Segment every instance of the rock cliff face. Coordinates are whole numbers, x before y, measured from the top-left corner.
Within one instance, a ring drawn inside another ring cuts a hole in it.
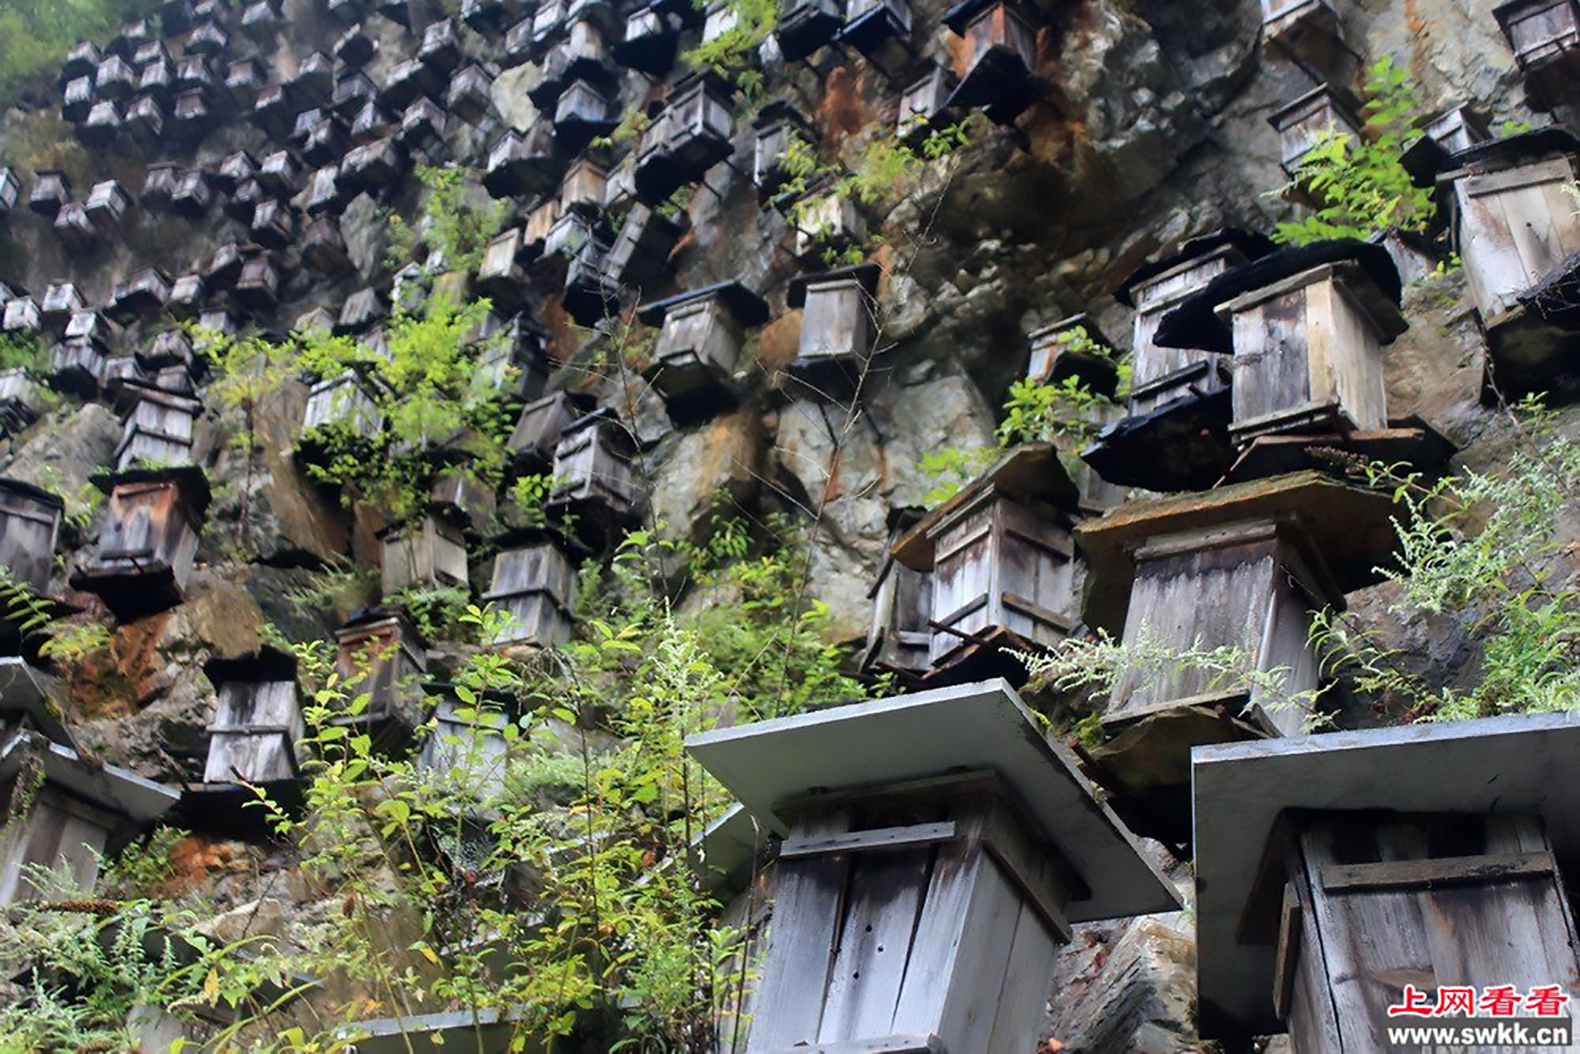
[[[549,334],[550,390],[576,391],[619,413],[633,439],[647,522],[668,538],[705,541],[718,511],[788,512],[810,531],[808,595],[827,603],[838,643],[859,644],[871,620],[869,593],[887,554],[895,510],[922,508],[935,481],[922,469],[927,454],[991,445],[1005,393],[1026,368],[1028,332],[1081,312],[1125,350],[1132,316],[1112,295],[1129,272],[1194,236],[1229,225],[1263,231],[1290,215],[1271,112],[1314,87],[1316,74],[1262,38],[1262,6],[1250,0],[1059,0],[1034,7],[1036,100],[1011,124],[973,123],[966,144],[911,168],[857,206],[872,237],[856,253],[881,264],[873,355],[856,398],[826,398],[790,381],[804,314],[786,303],[792,277],[828,266],[817,252],[798,259],[789,217],[763,201],[752,181],[755,107],[784,101],[806,116],[822,164],[850,166],[894,125],[898,96],[930,59],[947,68],[965,62],[963,42],[945,27],[942,0],[913,0],[907,61],[891,75],[851,47],[829,46],[789,63],[770,37],[750,62],[762,70],[762,97],[735,105],[728,160],[708,167],[679,203],[687,229],[652,274],[622,283],[605,319],[573,318],[565,303],[564,263],[527,262],[518,278],[527,312]],[[87,500],[94,476],[114,466],[121,430],[110,394],[59,395],[0,449],[0,473],[61,495],[67,508],[51,591],[109,632],[109,643],[66,669],[61,698],[85,753],[177,787],[200,783],[218,702],[206,665],[253,654],[276,632],[291,640],[327,640],[351,610],[376,599],[381,521],[310,479],[294,455],[308,388],[292,375],[261,395],[250,423],[199,387],[192,453],[215,493],[181,602],[147,617],[117,618],[67,581],[108,514]],[[216,88],[213,127],[198,136],[167,113],[164,134],[85,146],[49,88],[0,119],[0,158],[25,188],[0,233],[0,281],[41,298],[54,283],[73,282],[87,310],[108,308],[125,282],[151,266],[173,278],[204,273],[224,245],[258,236],[225,210],[234,188],[190,219],[144,198],[90,248],[70,249],[50,220],[24,205],[45,170],[67,172],[77,201],[111,178],[136,197],[158,161],[212,174],[242,149],[258,159],[284,147],[289,129],[265,131]],[[1197,1051],[1190,913],[1090,927],[1078,933],[1058,965],[1044,1051]],[[1341,5],[1344,46],[1327,79],[1358,92],[1370,62],[1391,55],[1410,73],[1431,110],[1468,102],[1497,123],[1533,121],[1521,75],[1487,0],[1359,0]],[[335,218],[349,264],[326,273],[303,256],[311,190],[306,179],[284,201],[294,226],[281,244],[256,256],[278,269],[278,292],[245,306],[211,284],[196,308],[228,311],[242,330],[282,336],[318,308],[337,318],[353,295],[372,289],[385,312],[395,272],[388,216],[418,217],[425,194],[414,170],[423,155],[400,146],[396,172],[322,213]],[[739,281],[767,301],[768,324],[749,330],[730,409],[676,424],[651,386],[604,355],[632,307],[727,280]],[[1512,443],[1508,415],[1482,398],[1484,342],[1459,276],[1418,282],[1405,295],[1411,331],[1386,350],[1390,415],[1418,414],[1459,447],[1457,465],[1495,468]],[[177,858],[181,890],[217,914],[217,932],[302,932],[333,924],[334,902],[302,882],[286,849],[206,834],[183,842]],[[426,160],[484,171],[501,136],[544,129],[556,100],[533,105],[547,63],[510,61],[504,28],[479,32],[456,21],[462,51],[493,74],[486,112],[474,125],[455,120]],[[320,0],[286,0],[278,30],[236,42],[212,67],[217,80],[247,52],[263,60],[265,84],[287,83],[345,29]],[[377,47],[365,70],[376,86],[392,85],[427,25],[445,17],[412,0],[416,32],[369,10],[363,28]],[[1466,661],[1465,643],[1426,619],[1392,628],[1428,681],[1452,684]],[[612,115],[655,111],[685,66],[650,77],[607,62]],[[173,323],[168,310],[132,314],[103,351],[140,355]],[[498,197],[510,225],[525,225],[538,199],[525,189]],[[1389,586],[1350,597],[1359,616],[1385,622]],[[353,569],[322,604],[301,603],[331,569]],[[599,156],[611,165],[636,147],[619,134]],[[487,581],[473,553],[473,593]]]

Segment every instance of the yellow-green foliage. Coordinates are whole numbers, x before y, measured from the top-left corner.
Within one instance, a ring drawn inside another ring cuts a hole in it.
[[[102,43],[114,34],[121,21],[154,7],[149,0],[120,3],[109,0],[57,0],[53,2],[38,0],[0,0],[0,105],[10,104],[28,77],[51,75],[78,38],[90,38]]]

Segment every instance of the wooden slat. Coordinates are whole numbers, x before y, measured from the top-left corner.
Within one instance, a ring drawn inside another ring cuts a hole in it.
[[[782,844],[779,855],[781,860],[843,852],[901,849],[951,840],[957,837],[956,824],[951,821],[892,827],[812,837],[786,839]]]
[[[1293,885],[1286,883],[1280,919],[1278,939],[1275,952],[1273,994],[1275,1010],[1280,1019],[1288,1020],[1298,967],[1301,939],[1301,931],[1304,915]]]
[[[1321,888],[1329,894],[1384,889],[1403,889],[1467,883],[1479,883],[1528,878],[1549,878],[1557,869],[1550,852],[1493,854],[1459,857],[1323,866],[1318,873]]]

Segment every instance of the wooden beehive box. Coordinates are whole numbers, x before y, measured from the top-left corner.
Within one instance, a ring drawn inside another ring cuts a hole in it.
[[[1455,154],[1487,141],[1491,135],[1482,116],[1468,105],[1460,104],[1445,110],[1435,115],[1423,125],[1422,131],[1448,154]]]
[[[502,730],[515,719],[514,698],[489,692],[474,703],[463,703],[452,684],[432,683],[426,686],[431,710],[429,720],[432,725],[417,754],[416,768],[419,775],[437,782],[454,793],[463,803],[457,807],[466,817],[486,818],[496,810],[491,807],[503,789],[508,742]]]
[[[179,603],[197,548],[211,493],[202,469],[189,466],[131,470],[94,481],[109,491],[107,514],[95,544],[71,580],[73,588],[94,593],[120,618],[160,611]]]
[[[839,32],[840,42],[851,46],[884,69],[899,68],[902,59],[910,57],[909,39],[912,26],[912,13],[907,0],[852,0],[846,5],[843,28]]]
[[[282,137],[291,130],[295,112],[288,98],[286,86],[278,84],[265,84],[258,89],[248,119],[271,139]]]
[[[299,775],[298,745],[305,733],[293,662],[285,659],[268,662],[241,660],[216,660],[206,664],[205,673],[217,688],[217,708],[209,730],[209,743],[203,779],[208,784],[230,784],[241,782],[264,786],[295,780]]]
[[[634,178],[637,193],[642,200],[653,205],[664,203],[680,187],[700,179],[716,164],[730,156],[733,118],[729,104],[730,92],[710,75],[689,75],[674,84],[668,104],[643,136],[635,161]]]
[[[383,605],[356,612],[336,633],[337,649],[336,670],[353,695],[367,694],[370,702],[362,714],[338,719],[350,724],[371,726],[376,733],[388,733],[390,738],[400,738],[415,727],[423,694],[420,682],[427,667],[426,646],[403,607]]]
[[[379,434],[383,426],[383,415],[374,396],[372,384],[358,372],[349,370],[339,375],[316,383],[310,388],[303,419],[303,432],[333,427],[348,430],[354,435],[370,438]]]
[[[29,195],[28,206],[30,210],[52,221],[62,207],[71,200],[71,183],[69,177],[59,170],[45,168],[36,170],[34,183]]]
[[[655,76],[662,76],[672,68],[677,53],[680,27],[677,19],[662,9],[662,4],[651,3],[634,8],[626,17],[621,38],[611,46],[613,57],[620,65]]]
[[[109,234],[117,231],[130,203],[130,198],[118,182],[112,179],[100,182],[93,187],[85,203],[88,218],[101,233]]]
[[[1036,32],[1029,11],[1010,0],[963,0],[944,14],[944,21],[951,31],[964,39],[964,47],[954,50],[954,72],[958,82],[950,98],[951,105],[960,107],[983,107],[994,121],[1008,124],[1037,97],[1032,72],[1036,64]]]
[[[478,338],[486,342],[472,378],[471,390],[518,406],[542,397],[549,373],[549,360],[546,333],[524,313],[505,320],[491,314]]]
[[[408,587],[427,587],[444,586],[466,588],[468,581],[466,546],[460,529],[450,521],[430,512],[411,521],[391,526],[380,533],[383,593],[389,597]]]
[[[1096,322],[1082,313],[1036,329],[1028,335],[1030,350],[1026,378],[1040,383],[1062,385],[1068,378],[1077,378],[1083,386],[1096,393],[1112,397],[1117,389],[1119,352],[1097,327]],[[1096,344],[1095,348],[1084,347],[1086,341]]]
[[[1580,74],[1580,3],[1575,0],[1514,0],[1495,9],[1494,14],[1525,77],[1532,107],[1544,111],[1575,96],[1575,77]]]
[[[1382,429],[1388,424],[1382,348],[1408,328],[1396,302],[1359,266],[1341,263],[1320,265],[1276,280],[1220,306],[1219,314],[1233,325],[1234,339],[1231,437],[1240,444],[1262,435]]]
[[[7,437],[14,436],[29,427],[37,420],[45,401],[26,369],[19,367],[0,371],[0,434]]]
[[[880,268],[874,264],[862,264],[817,274],[797,276],[791,283],[787,295],[787,307],[803,309],[797,354],[789,366],[789,373],[819,396],[836,400],[854,393],[870,357],[877,324],[878,303],[876,297]]]
[[[124,59],[117,55],[109,55],[99,66],[96,75],[94,88],[97,97],[114,101],[123,101],[131,96],[136,90],[137,78],[133,69]]]
[[[784,166],[785,159],[793,141],[799,140],[808,149],[816,144],[816,136],[805,118],[787,103],[776,100],[762,107],[754,121],[754,153],[753,178],[761,197],[767,199],[778,193],[791,178]]]
[[[170,206],[175,192],[180,173],[180,166],[171,162],[162,162],[149,165],[146,170],[145,179],[139,200],[143,207],[150,210],[161,210]]]
[[[764,948],[754,949],[748,1022],[736,1021],[735,1046],[752,1054],[778,1054],[795,1050],[1017,1054],[1033,1049],[1045,1016],[1055,957],[1080,920],[1171,909],[1177,898],[1062,752],[1050,745],[1023,704],[1002,681],[992,681],[694,735],[686,749],[739,799],[760,827],[784,835],[770,879],[773,908]]]
[[[451,79],[446,95],[446,109],[468,125],[478,125],[487,114],[491,105],[493,80],[482,66],[472,63],[459,70]]]
[[[208,213],[214,199],[214,193],[207,174],[197,168],[181,172],[172,193],[170,204],[174,213],[190,220],[198,220]]]
[[[224,86],[233,108],[241,112],[250,112],[256,103],[259,93],[266,86],[267,74],[261,60],[251,57],[236,59],[227,67]]]
[[[506,543],[495,558],[490,587],[482,599],[508,615],[509,619],[492,642],[496,645],[529,644],[548,647],[570,640],[574,626],[573,616],[576,590],[576,568],[562,544],[551,535],[542,534],[516,538]]]
[[[36,732],[22,731],[0,743],[0,788],[11,821],[0,835],[0,905],[33,899],[51,891],[36,888],[29,874],[35,866],[59,873],[71,886],[91,894],[96,884],[101,857],[113,853],[172,806],[179,795],[175,791],[95,758],[80,757],[71,747],[50,742]],[[37,787],[27,785],[28,772],[42,778]]]
[[[574,162],[567,171],[559,191],[559,203],[562,210],[590,215],[599,215],[604,208],[608,175],[607,168],[598,158],[583,155]]]
[[[158,268],[145,268],[136,272],[123,282],[117,284],[112,295],[109,311],[113,318],[125,320],[141,316],[150,316],[162,309],[169,298],[170,284],[168,277]]]
[[[577,393],[558,391],[531,402],[523,408],[509,443],[513,460],[522,472],[541,472],[551,468],[559,438],[566,427],[586,414],[593,405],[590,397]]]
[[[587,79],[578,78],[571,81],[555,102],[553,122],[555,138],[570,150],[579,149],[597,137],[607,135],[618,124],[619,114],[604,92]]]
[[[278,296],[280,277],[278,269],[269,255],[257,251],[245,260],[238,276],[232,296],[236,303],[253,314],[265,314],[274,310],[278,305]]]
[[[549,193],[557,186],[566,166],[556,149],[552,124],[540,117],[524,135],[508,128],[490,148],[483,183],[490,195],[497,198]]]
[[[452,522],[458,524],[470,535],[482,535],[495,520],[498,504],[494,487],[482,481],[474,469],[466,462],[438,474],[429,490],[429,507]]]
[[[52,389],[76,395],[83,398],[92,398],[97,395],[106,363],[106,353],[102,346],[91,340],[79,338],[69,338],[53,345],[50,356],[48,382]]]
[[[425,97],[412,102],[402,115],[397,138],[408,151],[422,151],[433,150],[441,143],[448,124],[446,112],[431,100]]]
[[[593,237],[586,239],[570,258],[566,267],[561,302],[567,314],[580,326],[587,327],[614,323],[619,307],[619,288],[609,277],[606,266],[610,245],[598,229]]]
[[[311,269],[327,277],[336,278],[347,276],[355,271],[355,266],[349,255],[339,224],[333,215],[320,215],[313,220],[304,231],[301,244],[301,257],[304,264]]]
[[[379,90],[370,77],[364,71],[353,71],[337,79],[330,101],[330,106],[342,120],[348,120],[366,103],[376,98]]]
[[[0,563],[8,569],[15,580],[40,594],[46,592],[54,567],[54,551],[64,507],[62,499],[47,491],[19,480],[0,477]],[[4,398],[10,402],[18,398],[14,386],[8,383]]]
[[[53,222],[54,232],[71,254],[86,254],[97,248],[101,242],[101,234],[89,219],[85,206],[77,201],[63,206]]]
[[[122,398],[131,404],[123,420],[122,438],[116,452],[116,470],[121,473],[141,464],[156,465],[188,464],[192,461],[193,429],[202,405],[198,401],[133,382],[122,386]]]
[[[262,158],[255,177],[260,187],[266,194],[280,198],[289,198],[300,190],[302,182],[302,168],[295,155],[289,149],[275,151]]]
[[[124,116],[124,127],[134,140],[145,150],[151,150],[162,141],[165,121],[163,108],[155,98],[147,96],[140,96],[129,105]]]
[[[1343,484],[1315,472],[1303,472],[1188,496],[1127,503],[1077,530],[1089,577],[1084,616],[1089,627],[1118,633],[1137,658],[1118,675],[1102,720],[1111,741],[1100,752],[1105,784],[1122,798],[1138,831],[1177,843],[1189,839],[1189,749],[1197,744],[1302,732],[1315,716],[1316,702],[1309,696],[1324,680],[1315,647],[1308,638],[1312,612],[1329,606],[1342,611],[1345,593],[1373,581],[1394,546],[1391,497]],[[1158,662],[1155,655],[1235,647],[1251,678],[1215,677],[1196,662]]]
[[[1202,1034],[1231,1046],[1245,1036],[1288,1032],[1294,1050],[1352,1054],[1389,1049],[1389,1026],[1463,1025],[1498,1019],[1488,1007],[1494,987],[1512,986],[1520,1026],[1565,1024],[1569,1011],[1561,1006],[1545,1011],[1564,1020],[1534,1016],[1524,997],[1550,985],[1566,995],[1580,966],[1570,898],[1576,837],[1569,770],[1577,729],[1559,714],[1529,714],[1201,748],[1193,755]],[[1389,1006],[1404,1004],[1407,984],[1429,1008],[1450,1000],[1450,987],[1469,991],[1479,1022],[1446,1013],[1435,1020],[1389,1014]]]
[[[92,76],[84,76],[67,81],[62,89],[62,117],[72,124],[80,124],[91,110],[94,100],[94,89]]]
[[[1454,246],[1463,261],[1470,292],[1485,325],[1494,329],[1519,307],[1519,297],[1560,266],[1570,254],[1580,251],[1580,217],[1564,188],[1576,180],[1580,141],[1561,131],[1548,129],[1482,145],[1459,157],[1462,167],[1439,178],[1450,189]]]
[[[41,323],[53,329],[59,329],[68,323],[71,317],[84,309],[84,302],[75,284],[70,282],[55,282],[48,286],[42,299],[39,303],[39,312]]]
[[[687,228],[683,213],[675,220],[636,201],[627,213],[608,255],[606,267],[609,278],[619,285],[640,289],[658,281],[667,265],[670,256]]]
[[[921,676],[930,666],[932,602],[932,576],[930,572],[915,570],[898,561],[891,553],[887,555],[868,597],[872,604],[872,618],[861,662],[863,672]],[[894,535],[890,542],[895,542],[921,517],[912,511],[900,517],[890,516]]]
[[[201,89],[195,89],[179,93],[176,97],[171,116],[172,129],[189,142],[195,142],[208,134],[217,121],[217,115],[210,104],[207,92]]]
[[[527,276],[519,261],[523,239],[522,228],[512,226],[489,242],[472,284],[478,294],[488,298],[497,309],[507,312],[520,310],[527,300]]]
[[[1297,178],[1304,159],[1324,135],[1334,133],[1345,134],[1359,141],[1360,133],[1353,103],[1335,90],[1324,85],[1310,91],[1275,112],[1268,120],[1280,137],[1280,164],[1288,177]]]
[[[334,84],[334,72],[333,61],[324,53],[315,51],[300,62],[296,74],[287,83],[288,94],[298,110],[321,107],[327,103],[332,93]]]
[[[840,254],[861,248],[867,239],[867,224],[856,203],[851,197],[828,190],[820,190],[808,195],[804,204],[796,204],[792,253],[805,264],[818,264],[830,253]]]
[[[608,532],[618,526],[633,521],[638,511],[639,495],[632,465],[635,447],[629,431],[611,412],[606,409],[590,413],[564,426],[555,449],[552,473],[554,489],[548,504],[552,508],[577,515],[590,530]]]
[[[775,33],[781,53],[787,62],[798,62],[808,58],[819,49],[833,40],[843,21],[841,6],[833,0],[790,0],[782,6],[775,28]]]
[[[1327,68],[1334,60],[1342,42],[1342,29],[1337,12],[1327,0],[1262,0],[1262,37],[1273,49],[1275,54],[1289,55],[1302,62],[1320,69]]]
[[[290,245],[295,231],[293,211],[289,205],[277,200],[263,200],[254,210],[250,233],[254,242],[267,249],[282,251]]]
[[[939,509],[928,515],[893,547],[894,556],[914,570],[932,572],[931,659],[933,680],[953,682],[978,676],[1025,677],[1024,668],[1002,653],[1005,647],[1030,650],[1050,647],[1062,642],[1079,621],[1079,597],[1071,532],[1077,493],[1059,461],[1058,452],[1044,443],[1017,448]]]
[[[702,412],[717,409],[729,396],[746,329],[762,325],[768,318],[767,304],[739,282],[730,281],[686,292],[640,307],[637,318],[646,324],[662,326],[649,365],[643,373],[671,410]]]
[[[430,24],[424,29],[418,51],[419,60],[441,77],[448,78],[460,65],[463,55],[460,38],[454,20],[445,18]]]
[[[27,296],[18,296],[5,302],[3,322],[0,322],[0,328],[9,333],[38,333],[42,327],[42,318],[36,301]]]

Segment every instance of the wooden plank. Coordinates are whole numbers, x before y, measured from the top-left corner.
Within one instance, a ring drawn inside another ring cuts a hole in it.
[[[933,855],[931,846],[891,852],[863,854],[851,860],[850,892],[840,928],[839,946],[830,975],[818,1036],[819,1043],[857,1040],[890,1034],[915,926]]]
[[[797,1046],[776,1051],[772,1054],[948,1054],[938,1037],[931,1035],[892,1035],[880,1038]]]
[[[1028,903],[1022,905],[1006,964],[1004,980],[998,1000],[991,1033],[986,1050],[990,1054],[1024,1054],[1032,1049],[1046,1015],[1060,941],[1046,927],[1036,909]]]
[[[1301,932],[1304,916],[1298,897],[1292,885],[1286,882],[1280,918],[1279,931],[1275,954],[1274,1003],[1279,1018],[1287,1020],[1290,1012],[1301,949]]]
[[[944,998],[938,1034],[947,1049],[955,1051],[987,1052],[1005,983],[1013,939],[1024,905],[1022,896],[1001,867],[989,859],[977,871],[951,980]]]
[[[1556,865],[1549,852],[1485,854],[1473,856],[1393,861],[1374,863],[1325,866],[1319,870],[1319,885],[1327,893],[1338,893],[1386,889],[1401,889],[1551,876],[1556,870]]]
[[[787,839],[782,843],[779,854],[781,860],[843,852],[909,848],[957,838],[957,827],[953,821],[940,822],[883,828],[809,837]]]
[[[847,888],[850,861],[841,855],[782,862],[776,869],[775,896],[761,983],[756,994],[756,1007],[747,1048],[748,1054],[757,1054],[816,1042]],[[830,834],[848,828],[848,814],[839,809],[810,817],[796,826],[795,833],[802,837]]]
[[[900,1034],[938,1034],[945,1000],[955,973],[969,914],[973,889],[980,873],[991,866],[984,855],[961,841],[939,846],[924,896],[905,970],[892,1028]]]

